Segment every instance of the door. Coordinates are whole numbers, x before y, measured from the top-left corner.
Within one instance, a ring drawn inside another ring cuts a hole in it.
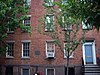
[[[96,64],[96,59],[95,50],[95,46],[94,42],[87,42],[83,44],[83,54],[84,64]]]
[[[93,64],[93,53],[92,48],[92,44],[86,44],[85,47],[85,63],[88,64]]]
[[[6,69],[6,75],[13,75],[13,67],[11,66],[7,66]]]

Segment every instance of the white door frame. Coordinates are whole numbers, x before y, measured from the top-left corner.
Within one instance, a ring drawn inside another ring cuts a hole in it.
[[[84,65],[87,65],[85,61],[85,47],[84,49],[85,45],[91,44],[92,46],[93,59],[93,64],[97,64],[96,61],[96,55],[95,46],[95,42],[87,42],[85,43],[84,43],[82,47],[83,49],[83,55]]]

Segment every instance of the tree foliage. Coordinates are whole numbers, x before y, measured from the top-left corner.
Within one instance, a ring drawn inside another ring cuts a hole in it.
[[[45,27],[45,18],[43,18],[41,19],[41,23],[38,27],[39,30],[38,31],[42,34],[46,35],[54,39],[56,44],[60,47],[61,50],[65,49],[66,53],[67,61],[67,75],[68,75],[69,59],[70,56],[73,51],[75,51],[79,44],[81,44],[83,42],[86,31],[80,31],[80,25],[82,24],[82,20],[86,25],[90,24],[88,25],[94,26],[98,31],[100,27],[100,21],[99,23],[100,17],[100,0],[67,0],[63,2],[62,1],[64,0],[58,0],[58,1],[53,3],[49,1],[52,1],[50,0],[46,0],[46,5],[45,3],[43,4],[46,8],[44,9],[46,9],[46,13],[44,14],[54,14],[55,20],[54,22],[57,22],[54,24],[54,28],[51,32],[50,29],[52,28],[49,28],[50,26],[48,28],[49,32],[47,32],[43,31]],[[63,42],[66,41],[65,47],[63,47],[63,43],[61,42]],[[71,29],[68,27],[73,26],[71,27],[75,29]],[[76,36],[79,35],[80,32],[81,36],[79,37]],[[50,4],[47,4],[47,2],[50,2]],[[64,38],[60,37],[63,36]]]
[[[7,38],[7,31],[8,29],[12,29],[15,30],[17,28],[22,28],[27,30],[28,31],[27,29],[29,29],[25,27],[22,22],[26,17],[27,19],[26,13],[27,15],[28,9],[27,3],[23,0],[0,0],[0,50],[3,50],[2,47],[4,43],[3,40],[6,36]],[[3,52],[1,51],[0,51],[1,54]]]

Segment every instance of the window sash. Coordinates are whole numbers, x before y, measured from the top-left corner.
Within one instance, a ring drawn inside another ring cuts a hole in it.
[[[65,15],[63,16],[62,17],[62,26],[64,30],[72,30],[72,25],[67,25],[66,21],[67,19],[66,20],[66,15]]]
[[[55,75],[55,69],[53,68],[47,68],[46,71],[46,75]]]
[[[6,51],[6,55],[7,57],[12,56],[13,56],[14,47],[14,43],[7,43]]]
[[[22,75],[30,75],[30,69],[23,68],[22,71]]]
[[[46,42],[46,56],[49,57],[54,57],[55,53],[55,46],[54,42]]]
[[[88,24],[86,25],[82,20],[82,29],[92,29],[92,26]]]
[[[31,22],[30,21],[30,17],[28,17],[28,18],[24,20],[24,25],[26,26],[30,26]]]
[[[11,28],[7,28],[7,33],[13,33],[14,31],[15,30]]]
[[[30,53],[30,48],[29,47],[30,43],[28,42],[23,42],[22,47],[22,57],[29,57]]]
[[[46,6],[53,6],[53,4],[54,0],[44,0]]]
[[[66,42],[65,44],[64,42],[64,58],[67,58],[68,53],[65,49]],[[69,55],[71,56],[68,58],[74,58],[74,52],[70,50]]]
[[[45,28],[46,31],[52,31],[54,28],[54,15],[46,15],[45,24],[46,25]]]
[[[31,6],[31,0],[23,0],[28,4],[26,5]]]

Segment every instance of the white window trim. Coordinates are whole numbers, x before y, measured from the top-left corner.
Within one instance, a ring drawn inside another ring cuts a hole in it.
[[[14,58],[14,56],[9,56],[7,52],[6,53],[6,58]],[[6,41],[6,43],[15,43],[15,41]],[[6,48],[7,50],[7,47]]]
[[[74,51],[73,51],[69,58],[74,58]],[[64,48],[64,58],[67,58],[66,53]],[[65,44],[67,43],[64,43],[64,47],[65,49]]]
[[[46,19],[47,21],[47,16],[52,16],[53,18],[53,25],[52,25],[54,28],[54,14],[47,14],[45,20],[45,26],[47,25]],[[49,30],[45,27],[45,32],[46,31],[47,31]],[[52,29],[51,27],[50,30],[51,31],[55,28]]]
[[[47,70],[49,69],[53,69],[54,71],[54,75],[55,75],[55,68],[46,68],[46,75],[47,75]]]
[[[23,75],[23,69],[29,69],[29,75],[30,75],[30,69],[28,68],[21,68],[21,75]]]
[[[52,0],[47,3],[44,4],[47,6],[53,6],[53,4],[54,0]]]
[[[32,18],[30,17],[33,15],[27,15],[28,18]],[[31,19],[30,20],[30,26],[31,24]],[[24,25],[24,21],[23,19],[23,23]]]
[[[28,6],[30,7],[31,5],[31,0],[28,2],[27,1],[27,0],[26,1]],[[24,1],[25,1],[26,0],[24,0]]]
[[[87,26],[86,25],[82,20],[82,29],[84,30],[93,29],[91,27],[87,27],[91,25],[87,24],[89,25]]]
[[[14,33],[14,30],[10,30],[10,28],[7,28],[7,33]]]
[[[46,43],[45,47],[46,45],[46,58],[50,57],[48,56],[47,47],[47,43],[49,42],[53,42],[55,41],[50,40],[52,41],[46,41],[45,45]],[[55,42],[54,44],[54,52],[52,57],[55,57]]]
[[[23,56],[23,43],[31,43],[29,42],[30,40],[28,41],[28,40],[23,40],[23,42],[22,42],[22,58],[30,58],[30,55],[29,56]],[[30,49],[30,45],[29,45],[29,49]],[[29,53],[31,53],[29,52]],[[27,41],[28,41],[28,42]]]
[[[85,58],[85,51],[84,46],[88,44],[92,44],[92,48],[93,58],[93,64],[97,64],[96,61],[96,56],[95,45],[95,41],[93,42],[88,42],[84,43],[82,47],[83,49],[83,55],[84,65],[86,65]]]

